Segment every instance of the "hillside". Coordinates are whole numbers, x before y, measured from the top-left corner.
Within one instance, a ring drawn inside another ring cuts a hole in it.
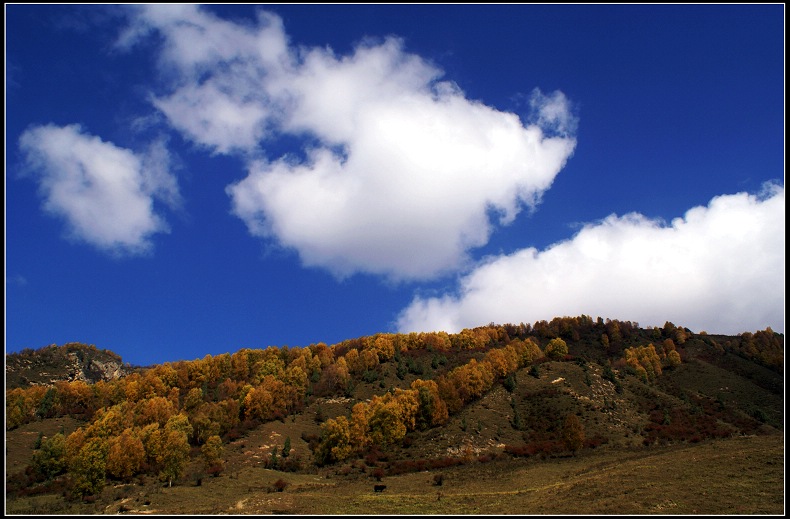
[[[768,330],[731,337],[697,334],[668,322],[663,328],[643,329],[634,323],[580,317],[523,325],[490,325],[454,334],[385,334],[299,348],[267,348],[150,367],[117,379],[92,384],[69,382],[7,389],[7,511],[14,513],[114,513],[121,511],[176,513],[415,513],[679,513],[783,513],[783,335]],[[683,478],[711,493],[727,489],[730,498],[714,502],[692,497],[682,484]],[[704,484],[686,457],[697,457],[717,475]],[[637,504],[611,489],[614,480],[642,498]],[[543,498],[559,488],[574,489],[567,503]],[[201,499],[198,486],[211,488],[214,500]],[[356,500],[332,499],[338,488]],[[678,476],[669,489],[665,469]],[[526,484],[514,475],[545,481]],[[387,485],[383,492],[372,493],[373,484]],[[762,497],[749,496],[760,482]],[[162,447],[184,456],[166,456]]]

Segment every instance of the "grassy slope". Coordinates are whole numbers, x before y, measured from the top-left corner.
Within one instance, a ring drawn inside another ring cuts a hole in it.
[[[103,500],[94,504],[55,509],[53,496],[44,496],[7,503],[7,513],[118,513],[120,506],[131,513],[174,514],[247,514],[270,513],[312,514],[730,514],[780,514],[784,513],[783,462],[783,441],[780,435],[722,439],[698,444],[634,450],[612,450],[541,461],[519,459],[466,465],[438,471],[444,475],[443,486],[432,485],[434,472],[419,472],[384,478],[387,489],[382,493],[372,492],[373,479],[359,473],[340,476],[328,474],[286,474],[250,466],[236,472],[205,480],[200,487],[188,484],[167,488],[132,486],[105,489]],[[272,492],[270,486],[281,477],[290,484],[283,492]]]

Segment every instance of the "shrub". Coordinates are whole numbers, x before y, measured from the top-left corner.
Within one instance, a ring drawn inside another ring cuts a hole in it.
[[[220,463],[218,463],[207,468],[207,474],[212,477],[218,477],[224,470],[224,464]]]

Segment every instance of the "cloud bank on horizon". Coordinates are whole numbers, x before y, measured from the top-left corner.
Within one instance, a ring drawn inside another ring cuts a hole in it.
[[[694,330],[730,334],[765,328],[771,323],[783,323],[784,307],[784,261],[785,257],[784,188],[770,183],[760,195],[741,194],[716,196],[707,207],[694,207],[668,224],[636,214],[608,216],[600,222],[587,224],[572,238],[541,251],[527,248],[506,256],[491,258],[463,277],[457,294],[415,299],[399,316],[398,328],[403,331],[436,329],[457,330],[489,322],[521,322],[524,314],[541,321],[563,316],[627,316],[644,326],[661,326],[666,321],[673,321]]]
[[[769,184],[762,193],[724,194],[666,224],[635,213],[588,223],[573,237],[542,250],[528,248],[476,262],[470,253],[488,242],[497,227],[511,224],[524,210],[532,213],[576,149],[576,115],[564,93],[532,91],[531,113],[522,117],[471,99],[434,64],[404,50],[404,42],[394,37],[360,43],[349,55],[337,56],[330,48],[306,48],[290,42],[280,17],[262,10],[254,24],[224,20],[195,5],[132,7],[128,25],[115,46],[128,52],[158,36],[156,48],[160,74],[151,88],[150,103],[170,128],[208,154],[238,156],[246,165],[246,177],[227,185],[231,213],[242,220],[252,236],[297,251],[304,266],[325,269],[340,279],[359,274],[374,274],[389,282],[420,282],[460,274],[457,290],[433,297],[416,296],[397,318],[398,331],[458,330],[491,322],[518,322],[584,314],[631,319],[648,326],[672,320],[695,329],[719,333],[738,333],[784,322],[784,185]],[[76,125],[30,127],[19,144],[38,183],[46,211],[64,218],[71,236],[105,251],[132,254],[151,251],[150,236],[168,231],[164,210],[178,208],[181,195],[163,142],[137,153],[102,140]],[[276,151],[282,138],[302,139],[302,149],[284,154]]]

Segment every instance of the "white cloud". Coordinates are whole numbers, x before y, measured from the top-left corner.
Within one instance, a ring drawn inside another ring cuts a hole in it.
[[[282,106],[287,100],[271,98],[278,90],[277,84],[287,71],[291,59],[281,19],[261,11],[256,25],[245,26],[218,18],[195,5],[147,5],[135,7],[131,25],[116,43],[119,48],[129,48],[147,34],[157,30],[164,37],[159,59],[162,78],[171,81],[171,94],[152,97],[152,102],[167,118],[171,125],[194,143],[221,154],[254,152],[281,116]]]
[[[79,124],[62,127],[47,125],[29,128],[20,138],[20,148],[25,154],[28,167],[38,180],[46,211],[65,218],[71,236],[109,252],[137,254],[145,252],[151,248],[150,238],[152,234],[169,231],[166,222],[154,212],[154,197],[175,208],[181,202],[175,178],[168,172],[169,156],[162,143],[156,143],[145,153],[139,155],[93,136],[84,133]]]
[[[245,222],[251,233],[297,250],[305,265],[326,268],[341,277],[358,272],[382,274],[394,279],[427,279],[462,267],[471,249],[486,244],[492,231],[491,210],[499,215],[499,224],[509,224],[524,207],[534,207],[575,149],[574,120],[565,97],[559,92],[547,96],[534,92],[535,123],[525,124],[519,117],[467,99],[458,87],[441,79],[443,71],[403,49],[403,42],[395,38],[359,45],[351,55],[338,57],[330,49],[297,49],[289,47],[280,19],[262,12],[256,24],[243,25],[221,20],[195,6],[147,7],[124,38],[125,44],[154,28],[164,36],[162,59],[175,74],[173,92],[153,99],[173,127],[195,142],[217,153],[238,153],[251,158],[248,177],[227,187],[235,214]],[[286,135],[309,138],[313,148],[304,150],[305,161],[291,156],[262,160],[268,138]]]
[[[661,326],[668,320],[696,331],[729,334],[760,330],[768,326],[781,333],[784,329],[785,202],[783,186],[770,185],[760,197],[743,193],[716,197],[705,207],[695,207],[669,225],[635,214],[620,217],[612,215],[600,222],[587,225],[571,239],[539,252],[531,247],[506,256],[491,259],[463,278],[457,295],[425,298],[418,297],[398,316],[399,331],[444,330],[450,332],[491,322],[531,323],[556,317],[586,315],[639,322],[641,326]]]

